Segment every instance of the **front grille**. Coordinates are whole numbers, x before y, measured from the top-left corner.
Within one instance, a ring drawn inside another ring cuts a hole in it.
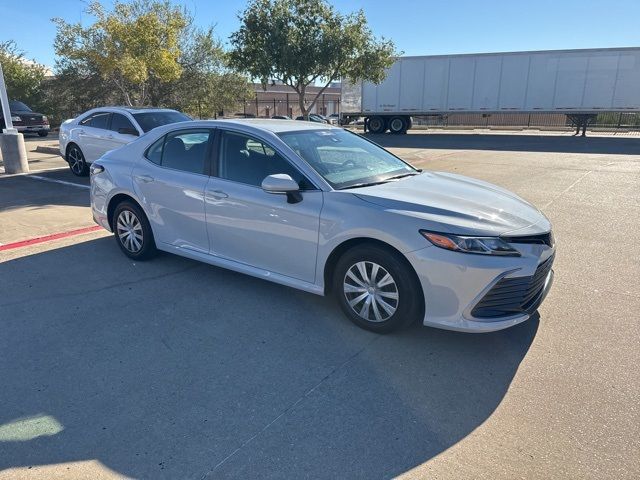
[[[552,267],[554,257],[553,256],[538,265],[533,276],[512,278],[503,278],[496,283],[475,306],[471,313],[474,318],[491,318],[500,317],[522,313],[532,313],[539,305],[542,298],[542,293],[546,279]]]
[[[543,244],[553,248],[554,240],[553,235],[551,231],[543,234],[524,236],[516,236],[508,237],[506,236],[500,237],[504,240],[509,243],[530,244]]]

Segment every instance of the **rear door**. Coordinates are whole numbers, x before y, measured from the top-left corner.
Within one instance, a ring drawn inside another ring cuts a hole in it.
[[[104,139],[104,146],[110,150],[116,149],[137,139],[139,135],[138,129],[133,124],[125,115],[118,113],[112,113],[109,129]]]
[[[174,130],[162,137],[148,148],[144,158],[137,161],[132,173],[135,191],[143,205],[151,223],[156,241],[161,249],[163,244],[204,253],[209,253],[209,243],[205,220],[204,191],[209,177],[205,173],[206,160],[209,155],[215,129],[205,128]]]

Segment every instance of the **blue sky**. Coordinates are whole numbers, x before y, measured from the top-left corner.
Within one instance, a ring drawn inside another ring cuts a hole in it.
[[[365,0],[331,0],[340,11],[348,12],[363,8],[374,32],[394,40],[399,48],[407,55],[438,54],[609,47],[640,46],[640,0],[476,0]],[[56,30],[49,19],[58,16],[72,22],[82,21],[86,25],[92,20],[83,12],[88,0],[67,0],[45,1],[27,3],[14,0],[0,0],[0,18],[3,24],[0,30],[0,41],[15,40],[28,57],[52,67],[54,63],[53,41]],[[246,4],[245,0],[179,0],[195,14],[198,23],[204,26],[215,25],[217,34],[224,42],[238,26],[237,14]]]

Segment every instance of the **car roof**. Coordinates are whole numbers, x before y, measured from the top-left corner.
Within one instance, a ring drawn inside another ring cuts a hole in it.
[[[177,110],[165,108],[143,107],[112,106],[104,106],[102,107],[97,107],[83,113],[82,115],[89,113],[92,113],[100,111],[109,112],[127,112],[131,114],[141,113],[148,112],[174,112]]]
[[[334,129],[338,128],[330,125],[313,122],[293,120],[269,119],[254,118],[250,119],[225,119],[210,121],[211,123],[218,124],[243,125],[256,128],[262,130],[269,131],[273,133],[278,133],[291,131],[312,130],[321,130]]]

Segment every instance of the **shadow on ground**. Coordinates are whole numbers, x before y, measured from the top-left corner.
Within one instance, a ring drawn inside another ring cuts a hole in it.
[[[383,134],[365,134],[366,137],[386,148],[413,148],[436,149],[514,151],[572,153],[640,155],[640,137],[633,138],[625,137],[593,137],[537,135],[461,134],[450,134],[421,132],[420,134],[399,135]]]
[[[89,177],[77,177],[67,170],[47,172],[34,172],[30,175],[0,178],[0,213],[15,209],[27,207],[37,208],[55,205],[90,206],[89,192],[88,188],[81,188],[71,185],[60,184],[29,177],[36,176],[53,180],[58,180],[84,186],[89,186]]]
[[[464,438],[488,418],[501,401],[536,334],[538,317],[512,329],[487,335],[469,335],[417,327],[395,335],[377,336],[351,325],[330,300],[169,255],[144,263],[133,263],[120,254],[112,238],[104,238],[0,263],[0,279],[11,279],[12,295],[0,299],[0,365],[2,380],[0,430],[27,418],[48,418],[60,427],[43,433],[34,428],[19,436],[0,438],[0,469],[94,459],[120,474],[140,478],[385,478],[403,473],[437,455]]]

